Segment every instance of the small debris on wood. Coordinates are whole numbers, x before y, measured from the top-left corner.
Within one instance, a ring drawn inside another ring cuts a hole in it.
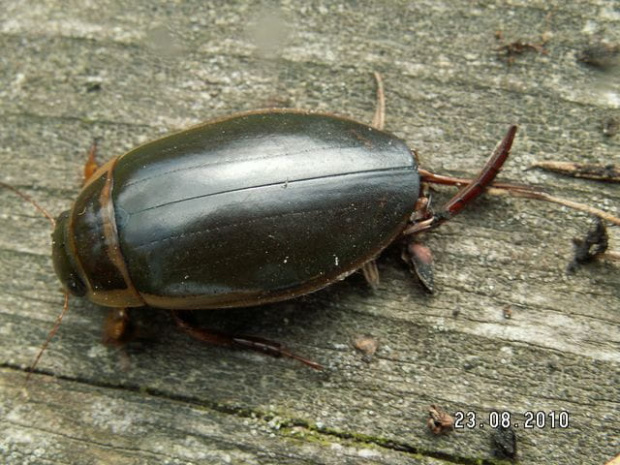
[[[599,255],[604,254],[608,247],[608,234],[605,226],[601,220],[597,217],[588,232],[585,238],[573,238],[574,250],[574,256],[567,268],[568,273],[574,272],[580,264],[584,264],[595,260]]]
[[[620,65],[620,46],[603,42],[589,45],[578,56],[578,61],[595,68],[605,71],[612,69]]]
[[[366,363],[371,361],[379,346],[378,340],[371,336],[365,335],[356,337],[353,342],[354,348],[363,353],[363,359]]]
[[[606,182],[620,182],[620,165],[612,164],[579,163],[567,162],[544,161],[534,163],[527,169],[538,168],[578,178],[582,178]]]
[[[102,84],[97,82],[92,82],[94,83],[88,83],[86,86],[86,92],[88,93],[97,92],[102,90]]]
[[[431,404],[429,408],[429,417],[427,421],[427,424],[431,432],[436,435],[444,434],[448,433],[454,429],[454,418],[446,412],[440,407],[435,404]]]
[[[602,125],[602,130],[603,134],[607,137],[613,137],[619,132],[620,128],[620,121],[616,118],[612,117],[608,117],[603,120]]]
[[[492,440],[494,448],[494,452],[495,456],[501,459],[508,459],[515,460],[517,453],[517,440],[515,431],[511,426],[505,427],[500,426],[494,430],[492,436]]]
[[[506,62],[507,64],[511,65],[516,61],[516,56],[521,55],[529,51],[533,51],[542,54],[547,54],[547,50],[545,50],[544,46],[549,39],[549,35],[543,33],[540,42],[532,42],[521,40],[521,39],[502,45],[496,49],[497,53],[499,59]],[[502,41],[504,37],[502,31],[499,30],[494,33],[497,40]]]
[[[503,310],[503,315],[505,319],[511,319],[513,314],[513,312],[511,306],[505,306]]]

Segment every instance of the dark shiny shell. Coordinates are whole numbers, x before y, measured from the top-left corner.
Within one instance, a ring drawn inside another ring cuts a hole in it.
[[[239,115],[198,126],[144,145],[122,156],[115,165],[112,195],[121,249],[133,284],[149,305],[167,308],[211,308],[246,306],[287,299],[314,291],[348,275],[376,256],[402,232],[419,194],[419,177],[415,160],[407,146],[398,138],[360,123],[334,116],[290,111],[265,111]]]

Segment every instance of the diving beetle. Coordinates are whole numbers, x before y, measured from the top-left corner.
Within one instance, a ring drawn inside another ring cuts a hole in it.
[[[335,115],[294,110],[262,110],[217,119],[139,146],[95,169],[92,154],[86,169],[86,182],[71,209],[58,216],[52,236],[54,268],[66,291],[64,315],[69,293],[111,309],[104,335],[109,343],[124,341],[130,325],[127,308],[148,306],[172,310],[177,325],[191,336],[213,344],[246,348],[276,356],[287,356],[319,369],[320,365],[297,355],[274,342],[254,337],[229,335],[192,326],[181,310],[244,307],[281,301],[317,291],[361,269],[370,282],[378,280],[373,260],[397,238],[406,241],[406,257],[429,287],[431,283],[429,250],[413,238],[417,233],[434,228],[457,213],[490,186],[508,156],[518,127],[512,125],[474,181],[437,176],[418,167],[417,157],[400,138],[383,131],[384,103],[381,76],[377,75],[377,109],[371,126]],[[441,209],[432,210],[424,186],[429,182],[456,184],[462,187]],[[532,187],[494,184],[494,186],[527,195]]]

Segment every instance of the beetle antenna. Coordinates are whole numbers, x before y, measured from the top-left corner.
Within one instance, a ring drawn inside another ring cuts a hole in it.
[[[64,303],[62,311],[57,318],[55,323],[53,327],[49,333],[47,338],[37,354],[33,362],[28,369],[28,374],[27,375],[25,384],[27,384],[31,377],[33,373],[35,368],[40,360],[44,352],[46,351],[49,344],[57,332],[59,328],[63,318],[67,312],[69,307],[69,294],[66,290],[64,293]]]
[[[56,222],[54,218],[46,209],[41,206],[29,195],[22,192],[16,188],[10,185],[0,181],[0,186],[9,190],[13,192],[24,199],[30,203],[41,213],[49,220],[54,229],[56,225]]]

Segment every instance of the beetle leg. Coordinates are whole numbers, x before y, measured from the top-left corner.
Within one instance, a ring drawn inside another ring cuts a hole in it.
[[[375,113],[372,120],[371,126],[376,129],[380,130],[384,130],[385,120],[385,97],[382,78],[378,72],[374,72],[374,76],[377,84],[377,88],[376,99],[377,97]]]
[[[198,328],[193,324],[188,321],[189,312],[185,311],[172,311],[172,314],[178,327],[184,332],[190,336],[202,342],[218,346],[242,348],[252,350],[275,357],[285,357],[297,360],[317,370],[321,370],[324,368],[319,364],[295,354],[279,343],[261,338],[249,336],[236,336],[227,334],[213,330]]]
[[[373,259],[362,266],[362,272],[365,278],[368,283],[373,289],[377,288],[380,282],[380,277],[378,269],[376,264],[376,260]]]
[[[485,189],[495,178],[508,157],[517,129],[517,125],[512,125],[509,129],[503,140],[499,143],[479,174],[472,183],[462,189],[451,199],[444,205],[442,210],[451,216],[458,214],[467,204],[471,202],[484,192]]]
[[[409,235],[406,241],[406,244],[402,252],[401,257],[409,266],[412,273],[416,275],[424,287],[428,292],[433,293],[434,289],[433,256],[430,248],[421,243],[416,235]],[[426,185],[416,203],[412,220],[413,224],[433,217],[431,206],[431,198]]]
[[[103,343],[108,346],[112,346],[120,349],[120,365],[122,370],[127,371],[130,367],[130,359],[128,354],[124,349],[124,344],[135,337],[135,327],[131,321],[128,309],[124,308],[111,308],[104,323],[104,328]]]
[[[374,76],[377,84],[376,99],[376,106],[371,125],[374,129],[383,130],[385,123],[385,97],[382,78],[378,72],[374,72]],[[363,265],[361,269],[365,279],[373,289],[378,287],[380,280],[379,272],[375,260],[371,260]]]
[[[83,183],[85,184],[97,170],[100,167],[96,160],[97,145],[97,141],[95,138],[89,150],[88,158],[84,166],[84,178]]]
[[[456,177],[436,174],[422,168],[418,168],[419,173],[425,183],[428,183],[461,187],[466,186],[474,182],[474,179]],[[527,194],[535,195],[544,191],[542,189],[535,186],[520,184],[496,182],[493,182],[486,187],[488,187],[496,190],[521,193],[524,197]]]
[[[429,247],[419,242],[413,238],[415,236],[411,236],[402,254],[402,259],[410,266],[411,272],[416,275],[426,290],[430,293],[434,293],[434,283],[433,260],[432,252]]]
[[[128,309],[124,308],[111,308],[104,323],[104,332],[103,341],[105,345],[120,346],[122,345],[133,337],[135,333],[135,328],[131,321],[129,314]]]
[[[460,212],[467,204],[471,202],[484,192],[485,188],[491,184],[507,158],[517,130],[517,125],[512,125],[503,139],[497,146],[479,174],[473,181],[458,191],[456,195],[447,202],[438,213],[434,214],[431,218],[415,223],[404,231],[404,234],[412,234],[431,229],[438,226]]]
[[[376,99],[376,106],[371,125],[374,129],[383,130],[385,125],[385,97],[382,77],[378,72],[374,72],[374,76],[377,84]],[[378,287],[380,280],[379,272],[375,260],[371,260],[363,265],[361,269],[365,279],[373,289]]]

